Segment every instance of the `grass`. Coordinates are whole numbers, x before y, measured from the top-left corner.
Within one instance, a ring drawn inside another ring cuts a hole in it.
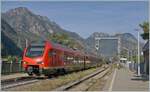
[[[102,91],[104,87],[107,80],[106,77],[110,76],[110,75],[112,72],[113,67],[112,66],[108,73],[106,73],[106,75],[102,78],[96,79],[94,80],[92,85],[86,90],[88,91]]]
[[[40,81],[36,83],[22,86],[13,88],[9,89],[11,90],[26,91],[49,91],[61,86],[62,85],[64,85],[72,81],[74,81],[78,79],[83,78],[83,77],[92,73],[96,71],[98,68],[92,68],[84,71],[76,72],[75,72],[71,74],[63,75],[65,76],[60,76],[56,78],[52,79],[48,79]]]

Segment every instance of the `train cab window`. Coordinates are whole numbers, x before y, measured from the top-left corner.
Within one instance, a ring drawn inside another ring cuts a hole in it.
[[[26,56],[29,57],[33,57],[42,56],[44,51],[44,46],[31,46],[27,48]]]

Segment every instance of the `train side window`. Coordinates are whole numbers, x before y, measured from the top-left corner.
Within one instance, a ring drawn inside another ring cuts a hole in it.
[[[67,56],[65,54],[63,58],[66,63],[67,60]]]
[[[52,54],[54,57],[56,55],[56,51],[53,51]]]
[[[56,51],[52,50],[49,51],[49,56],[55,56],[56,55]]]
[[[52,56],[52,50],[49,50],[49,51],[48,55],[51,56]]]

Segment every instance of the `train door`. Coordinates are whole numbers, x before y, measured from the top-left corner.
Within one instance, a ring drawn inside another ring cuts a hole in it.
[[[55,65],[56,67],[59,66],[59,60],[60,54],[58,50],[56,51],[57,55],[55,57]]]
[[[57,57],[57,53],[54,49],[52,57],[52,63],[54,67],[56,67]]]
[[[57,66],[61,66],[63,61],[63,52],[62,51],[58,51],[57,60]]]
[[[57,65],[55,64],[56,62],[56,51],[54,50],[50,50],[49,53],[50,61],[49,62],[50,64],[49,65],[53,67]]]
[[[56,51],[57,55],[55,55],[55,63],[54,61],[55,66],[58,66],[58,59],[59,55],[58,57],[58,51],[57,53]]]
[[[52,65],[52,50],[49,50],[48,55],[48,59],[49,67],[53,66]]]

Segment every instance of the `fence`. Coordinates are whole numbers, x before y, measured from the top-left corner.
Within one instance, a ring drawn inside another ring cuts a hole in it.
[[[2,61],[2,63],[1,74],[9,74],[14,73],[23,72],[25,70],[23,70],[21,62],[12,62]]]

